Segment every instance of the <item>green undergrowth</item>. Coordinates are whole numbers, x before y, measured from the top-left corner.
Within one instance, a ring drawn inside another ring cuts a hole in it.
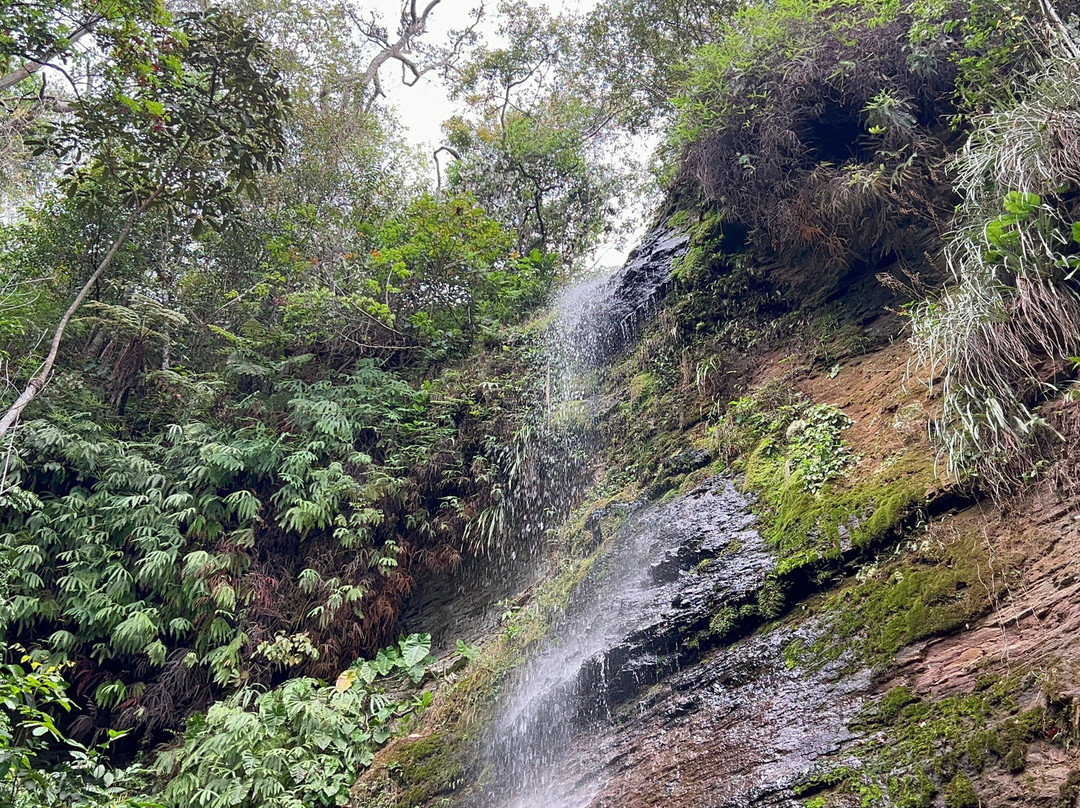
[[[1023,709],[1020,695],[1029,683],[1016,676],[1002,678],[989,675],[978,678],[973,692],[934,700],[923,699],[905,686],[895,688],[860,713],[851,728],[866,735],[863,744],[855,750],[856,760],[810,776],[797,790],[805,805],[820,808],[850,804],[854,794],[860,806],[898,806],[902,808],[924,808],[943,804],[947,808],[976,808],[987,795],[978,793],[980,776],[993,770],[1017,774],[1024,771],[1030,745],[1040,738],[1062,743],[1070,735],[1055,713],[1038,706]]]
[[[851,420],[832,404],[813,404],[778,379],[733,402],[713,431],[720,453],[741,458],[734,465],[745,473],[745,489],[757,496],[756,510],[761,518],[760,532],[778,552],[778,575],[819,562],[839,559],[847,549],[873,546],[925,500],[934,483],[933,460],[916,449],[894,454],[868,470],[842,438]]]
[[[798,479],[790,477],[783,457],[769,457],[756,451],[747,461],[746,480],[748,488],[759,495],[758,509],[762,519],[762,533],[779,552],[778,571],[783,572],[824,560],[838,560],[847,547],[863,548],[876,544],[910,512],[925,501],[927,489],[933,478],[933,470],[928,458],[901,454],[863,477],[830,485],[815,493],[806,491]]]

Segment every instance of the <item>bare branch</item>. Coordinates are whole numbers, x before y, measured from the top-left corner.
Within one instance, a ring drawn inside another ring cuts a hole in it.
[[[46,385],[50,377],[58,355],[59,348],[69,322],[106,269],[110,266],[121,247],[125,244],[135,225],[144,213],[163,191],[165,187],[164,182],[140,204],[130,215],[105,256],[80,290],[63,315],[54,332],[49,351],[41,368],[30,380],[21,394],[0,419],[0,437],[7,433],[18,420],[25,409]]]
[[[380,69],[389,62],[396,61],[401,65],[403,85],[415,86],[423,76],[437,69],[448,73],[459,59],[466,45],[475,40],[475,30],[483,14],[483,4],[471,12],[472,23],[462,31],[452,31],[448,47],[420,47],[420,40],[426,32],[429,17],[442,0],[430,0],[421,8],[416,0],[403,0],[397,39],[392,42],[374,14],[363,16],[347,3],[341,7],[362,37],[378,48],[359,79],[359,83],[370,89],[364,106],[369,107],[376,99],[385,95],[379,76]]]
[[[1038,0],[1048,28],[1052,44],[1058,44],[1064,52],[1065,56],[1072,59],[1080,59],[1080,47],[1073,39],[1067,27],[1061,19],[1050,0]]]
[[[460,161],[461,157],[458,151],[448,145],[444,145],[433,151],[433,159],[435,163],[437,178],[437,184],[436,191],[441,191],[442,184],[441,177],[441,168],[438,156],[441,152],[445,151],[451,155],[456,159]]]

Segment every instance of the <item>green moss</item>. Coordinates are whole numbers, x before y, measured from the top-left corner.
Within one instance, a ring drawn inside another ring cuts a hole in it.
[[[651,394],[656,385],[656,380],[654,374],[647,372],[640,372],[631,378],[629,385],[630,400],[635,403],[641,403]]]
[[[400,785],[401,790],[396,802],[397,808],[416,808],[437,794],[451,791],[461,783],[464,768],[458,757],[459,739],[451,737],[449,731],[441,731],[415,741],[406,741],[399,748],[394,764],[390,769]]]
[[[906,686],[899,686],[889,691],[878,703],[876,712],[873,717],[875,722],[882,725],[892,724],[902,709],[913,703],[917,703],[921,699]]]
[[[816,772],[804,782],[794,787],[793,791],[796,797],[814,796],[804,800],[803,804],[809,808],[813,806],[850,806],[853,802],[840,796],[846,794],[855,795],[858,806],[873,806],[881,804],[885,794],[882,785],[871,778],[861,769],[850,766],[841,766],[834,768]]]
[[[790,462],[776,447],[775,442],[766,437],[746,460],[746,487],[758,494],[762,533],[779,551],[778,571],[782,573],[822,560],[838,558],[847,539],[854,548],[874,545],[899,524],[906,515],[924,500],[934,478],[932,462],[920,453],[911,453],[882,466],[873,473],[824,486],[818,493],[808,492],[799,478],[790,475]]]
[[[800,797],[844,785],[852,779],[857,777],[857,770],[848,766],[840,766],[814,773],[804,782],[793,787],[793,792],[796,797]]]
[[[920,770],[911,775],[896,776],[889,779],[888,790],[895,805],[899,808],[929,808],[933,805],[934,797],[938,790],[935,784],[926,773]]]
[[[794,669],[803,663],[807,650],[805,642],[801,639],[797,639],[786,645],[783,652],[785,666],[789,669]]]
[[[1028,746],[1041,733],[1045,720],[1041,707],[1021,712],[1018,707],[1019,681],[1012,677],[996,679],[974,692],[933,701],[921,698],[907,687],[897,687],[863,709],[851,728],[875,737],[877,742],[865,746],[858,769],[846,766],[818,775],[804,794],[828,787],[841,792],[865,795],[876,786],[888,804],[918,808],[932,805],[940,791],[946,808],[976,808],[979,802],[969,775],[993,765],[1011,772],[1026,757]]]
[[[986,739],[988,750],[999,756],[1008,772],[1017,773],[1025,768],[1028,747],[1046,724],[1044,710],[1040,707],[1036,707],[1006,720],[998,725],[992,736]]]
[[[727,447],[720,454],[740,454],[746,489],[758,496],[756,509],[761,518],[760,531],[778,552],[778,574],[839,557],[846,547],[869,547],[880,541],[923,501],[936,482],[932,460],[924,451],[912,450],[890,457],[871,472],[851,468],[855,458],[841,437],[851,420],[834,406],[810,403],[793,391],[790,383],[780,379],[752,390],[750,394],[731,402],[715,430]]]
[[[1054,808],[1073,808],[1076,804],[1077,798],[1080,797],[1080,770],[1075,769],[1070,771],[1065,781],[1060,787],[1058,798]]]
[[[862,580],[853,581],[825,599],[821,608],[830,630],[813,648],[820,659],[836,659],[848,649],[853,649],[860,660],[876,665],[885,664],[903,647],[919,639],[952,630],[968,623],[987,611],[1005,586],[998,576],[988,583],[984,572],[988,563],[981,541],[956,537],[947,546],[927,541],[922,548],[887,563]]]
[[[690,223],[691,211],[687,209],[680,209],[673,212],[668,219],[668,225],[673,228],[679,228],[687,225]]]
[[[972,784],[967,775],[959,771],[946,786],[944,792],[944,798],[945,808],[979,808],[980,802]]]

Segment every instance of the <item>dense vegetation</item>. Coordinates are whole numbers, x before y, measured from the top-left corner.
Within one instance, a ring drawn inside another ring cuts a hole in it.
[[[219,7],[145,0],[33,0],[0,9],[0,371],[0,634],[7,648],[0,681],[0,788],[15,805],[324,805],[344,802],[351,782],[399,724],[427,704],[415,686],[431,661],[429,639],[396,636],[407,596],[434,574],[541,534],[571,503],[535,470],[543,442],[527,415],[543,392],[541,307],[559,282],[581,268],[598,240],[625,225],[618,210],[646,186],[646,173],[611,156],[648,132],[664,134],[656,171],[676,223],[693,231],[667,311],[685,368],[668,361],[672,378],[637,382],[693,388],[705,414],[736,420],[748,400],[713,380],[724,361],[767,346],[762,322],[796,322],[880,277],[911,316],[916,344],[943,393],[934,429],[956,472],[1001,494],[1049,469],[1067,479],[1066,421],[1036,411],[1070,379],[1080,348],[1080,127],[1074,8],[1016,1],[785,0],[766,4],[613,1],[580,18],[505,5],[498,42],[479,42],[473,16],[443,44],[424,35],[435,6],[404,5],[397,39],[359,8],[289,0],[236,0]],[[742,427],[791,454],[761,454],[750,475],[777,480],[774,505],[818,519],[809,502],[842,470],[839,411],[786,405],[783,416]],[[440,72],[462,111],[446,123],[435,187],[382,100],[387,62],[415,77]],[[628,473],[657,484],[666,445],[656,445]],[[620,411],[608,425],[649,441]],[[541,490],[530,504],[518,496],[523,479]],[[791,565],[828,549],[796,547]]]

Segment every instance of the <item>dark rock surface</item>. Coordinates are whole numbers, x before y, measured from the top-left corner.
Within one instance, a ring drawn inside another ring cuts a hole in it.
[[[846,726],[858,710],[870,682],[868,673],[844,676],[829,668],[812,673],[786,666],[783,649],[794,637],[789,631],[778,631],[750,637],[730,647],[717,650],[691,667],[675,673],[634,704],[627,705],[624,722],[609,727],[588,745],[596,751],[577,760],[576,766],[601,773],[595,796],[580,804],[604,808],[627,806],[677,806],[681,808],[732,808],[756,805],[797,806],[792,790],[823,756],[834,754],[855,738]]]
[[[649,233],[640,245],[629,256],[626,264],[606,280],[600,288],[592,290],[588,298],[581,301],[581,311],[575,327],[565,338],[582,353],[600,361],[621,349],[632,339],[643,320],[651,311],[669,285],[675,262],[686,253],[690,237],[684,232],[665,226],[659,226]]]
[[[503,781],[494,784],[479,805],[572,806],[588,804],[588,797],[564,779],[585,757],[565,755],[578,738],[592,738],[615,731],[619,718],[652,687],[699,659],[705,647],[701,641],[715,613],[728,604],[739,604],[759,589],[774,566],[773,558],[755,529],[747,500],[729,480],[718,478],[667,503],[642,507],[631,514],[616,536],[613,546],[575,593],[565,613],[507,691],[504,706],[492,732],[492,754]],[[592,789],[599,781],[591,776],[609,770],[609,763],[593,758],[582,772],[582,788]]]

